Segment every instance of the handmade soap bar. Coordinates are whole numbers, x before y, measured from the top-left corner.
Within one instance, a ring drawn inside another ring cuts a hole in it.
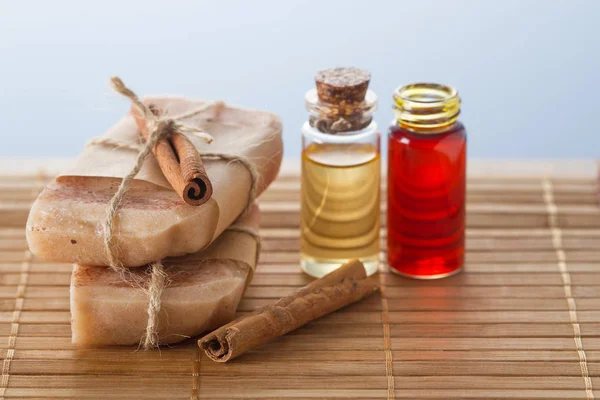
[[[249,282],[256,263],[257,240],[247,233],[233,230],[227,230],[204,251],[163,261],[169,284],[162,293],[158,324],[158,335],[161,344],[174,343],[218,327],[232,320],[245,286]],[[144,335],[147,323],[148,295],[142,288],[123,282],[118,273],[107,267],[75,265],[71,281],[72,342],[82,346],[119,345],[138,344]],[[258,207],[254,207],[235,223],[233,227],[244,227],[258,231],[259,219]],[[148,280],[147,268],[134,268],[129,271]]]
[[[189,137],[201,154],[213,187],[213,197],[202,206],[191,206],[183,202],[167,182],[153,156],[147,158],[142,169],[133,183],[117,216],[113,246],[117,257],[126,267],[139,266],[170,256],[179,256],[197,252],[205,248],[241,214],[250,200],[253,179],[247,166],[226,156],[244,157],[255,167],[257,174],[256,195],[260,194],[275,178],[278,172],[282,156],[281,123],[276,115],[263,111],[251,110],[216,103],[205,111],[182,121],[188,125],[200,128],[214,137],[214,141],[209,144],[193,136]],[[103,224],[107,214],[107,205],[123,177],[130,171],[135,162],[140,144],[140,135],[133,117],[127,116],[100,138],[91,142],[77,159],[72,167],[48,185],[33,205],[27,224],[27,237],[32,253],[45,260],[93,265],[109,265],[103,243],[104,237]],[[181,115],[200,106],[205,102],[176,98],[148,98],[144,102],[160,108],[163,115]]]

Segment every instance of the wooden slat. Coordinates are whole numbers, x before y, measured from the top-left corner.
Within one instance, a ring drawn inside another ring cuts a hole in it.
[[[448,324],[452,323],[463,324],[469,324],[486,323],[490,324],[531,323],[566,323],[570,322],[568,311],[561,312],[553,311],[409,311],[389,311],[389,319],[391,324]],[[341,310],[335,314],[325,317],[324,321],[341,325],[349,324],[376,323],[381,323],[381,313],[377,311],[370,312],[364,311]],[[70,313],[66,311],[25,311],[21,313],[21,322],[25,324],[64,324],[70,322]],[[600,323],[600,311],[582,311],[578,313],[581,323]],[[0,312],[0,323],[10,323],[12,319],[12,312]]]
[[[504,252],[527,251],[525,252],[552,250],[552,242],[549,234],[547,237],[531,238],[526,241],[516,238],[512,239],[500,238],[468,238],[466,245],[468,251],[477,252]],[[282,251],[297,252],[299,248],[299,241],[297,237],[291,238],[274,238],[266,237],[263,241],[263,250],[268,251]],[[600,242],[600,237],[580,237],[576,238],[566,238],[563,248],[568,251],[575,250],[585,250],[592,251],[597,249]],[[27,249],[27,243],[25,239],[4,239],[0,238],[0,251],[6,251],[23,250]],[[56,264],[51,264],[54,268]]]
[[[572,338],[572,326],[568,323],[538,323],[534,324],[506,323],[449,324],[424,323],[415,324],[391,324],[391,338],[420,337],[459,338],[483,338],[487,337],[496,338],[550,338],[555,337]],[[304,336],[332,338],[351,338],[364,337],[377,338],[381,337],[381,327],[379,323],[346,324],[342,327],[334,322],[323,320],[308,325],[290,333],[291,336]],[[71,334],[69,322],[60,323],[34,324],[25,323],[20,325],[19,337],[58,337],[69,338]],[[586,323],[581,325],[582,337],[597,337],[600,329],[600,323]],[[0,328],[0,337],[5,337],[9,335],[11,326],[9,323],[1,323]]]
[[[501,389],[508,386],[518,389],[579,389],[581,385],[580,379],[576,377],[554,377],[550,379],[546,377],[531,377],[487,376],[475,380],[469,376],[456,376],[438,377],[435,381],[428,377],[412,376],[403,379],[395,386],[399,389]],[[266,376],[260,376],[248,377],[242,376],[234,378],[217,376],[204,380],[202,390],[216,392],[225,386],[230,390],[242,391],[250,387],[255,386],[265,389],[280,389],[287,390],[298,388],[328,387],[332,389],[379,389],[385,385],[385,378],[380,376],[371,376],[366,379],[358,380],[352,377],[329,376],[325,377],[287,375],[284,379],[276,380]],[[68,387],[76,387],[80,389],[107,389],[114,386],[121,387],[129,384],[144,387],[148,390],[159,390],[164,387],[164,383],[151,376],[122,375],[118,376],[66,376],[58,381],[54,375],[16,376],[13,380],[12,387],[25,388],[31,388],[43,386],[53,390]],[[190,378],[188,375],[171,375],[169,379],[171,383],[188,387]]]
[[[220,392],[200,393],[201,398],[271,400],[285,398],[297,400],[319,399],[324,400],[338,400],[352,398],[358,398],[364,400],[372,400],[385,398],[387,392],[383,389],[376,390],[360,389],[294,389],[288,390],[272,389],[255,389],[251,391],[237,392],[231,392],[226,388]],[[524,400],[533,399],[553,399],[570,400],[581,399],[581,390],[466,390],[462,389],[432,390],[413,389],[396,391],[395,398],[402,399],[445,399],[449,400],[462,399],[490,399],[507,398]],[[44,391],[45,398],[98,398],[98,396],[119,396],[123,398],[139,398],[141,388],[126,389],[122,390],[113,388],[105,390],[51,389]],[[11,396],[38,399],[39,389],[22,389],[18,388],[7,391],[7,395]],[[162,399],[166,395],[162,391],[156,392],[149,391],[144,397],[154,399]],[[179,388],[170,392],[176,394],[180,392]]]

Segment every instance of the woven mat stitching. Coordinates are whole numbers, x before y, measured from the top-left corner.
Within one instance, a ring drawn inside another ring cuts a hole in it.
[[[393,357],[391,349],[391,339],[388,310],[388,301],[385,292],[385,286],[383,280],[383,276],[384,272],[383,265],[379,272],[381,307],[381,313],[383,332],[385,358],[385,362],[387,382],[387,400],[395,400],[395,385],[393,371]]]
[[[566,254],[563,249],[562,238],[562,233],[558,221],[558,210],[554,200],[554,192],[552,183],[547,177],[542,181],[543,195],[547,210],[549,227],[552,237],[553,248],[555,249],[557,258],[557,264],[561,277],[566,300],[568,305],[570,321],[574,332],[574,340],[579,359],[581,373],[584,380],[586,396],[588,400],[594,399],[592,382],[589,374],[586,355],[583,346],[580,326],[578,322],[576,303],[572,295],[571,277],[567,267]]]
[[[15,352],[15,348],[19,330],[21,313],[22,313],[26,288],[29,280],[32,258],[32,254],[27,248],[24,252],[24,257],[21,266],[18,286],[17,286],[15,302],[11,323],[11,330],[8,339],[6,355],[2,367],[2,375],[0,383],[0,400],[4,400],[6,391],[8,387],[10,376],[10,368]],[[37,174],[36,179],[36,184],[32,192],[32,202],[37,197],[44,185],[46,174],[40,169]]]

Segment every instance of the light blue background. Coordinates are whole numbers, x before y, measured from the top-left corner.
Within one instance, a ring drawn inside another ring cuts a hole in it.
[[[222,99],[232,103],[274,111],[283,118],[286,157],[297,157],[300,150],[300,127],[306,116],[303,100],[304,92],[313,86],[314,71],[331,66],[358,66],[372,71],[372,88],[381,98],[376,120],[385,128],[391,119],[391,95],[395,86],[416,81],[432,81],[456,85],[463,99],[463,119],[469,132],[469,156],[498,158],[599,157],[600,149],[600,1],[551,0],[493,1],[478,0],[306,1],[265,0],[259,1],[46,1],[0,0],[0,136],[0,156],[71,156],[77,154],[87,140],[103,132],[126,112],[129,104],[108,89],[108,76],[117,74],[140,94],[181,94],[192,97]]]

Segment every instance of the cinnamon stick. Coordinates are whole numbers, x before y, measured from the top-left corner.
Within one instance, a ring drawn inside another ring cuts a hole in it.
[[[300,289],[291,295],[283,298],[274,303],[261,308],[248,315],[239,318],[205,336],[198,341],[198,345],[213,361],[226,362],[250,350],[289,332],[307,323],[364,298],[378,290],[378,285],[376,280],[372,278],[367,278],[363,263],[357,260],[351,260],[336,270]]]
[[[188,204],[195,206],[201,205],[208,201],[212,196],[213,189],[202,160],[196,148],[186,136],[180,132],[173,132],[170,138],[161,140],[155,145],[153,152],[160,167],[167,180],[182,199]],[[135,107],[131,107],[131,112],[143,137],[147,140],[149,135],[147,127],[145,122]],[[159,115],[159,111],[153,108],[154,115]]]

